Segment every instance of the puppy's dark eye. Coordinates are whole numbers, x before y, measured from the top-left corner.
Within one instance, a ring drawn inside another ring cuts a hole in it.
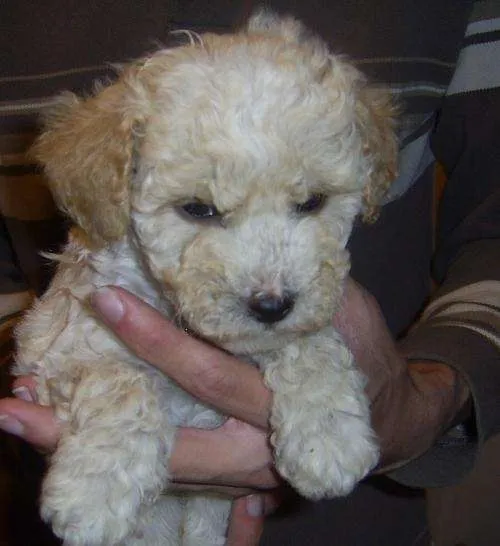
[[[306,201],[302,203],[295,205],[295,212],[299,214],[305,214],[316,211],[320,210],[326,201],[326,195],[318,193],[316,194],[312,194],[310,198]]]
[[[199,202],[194,202],[183,205],[181,208],[184,213],[196,219],[209,219],[214,218],[220,216],[219,212],[215,206],[211,204],[207,204]]]

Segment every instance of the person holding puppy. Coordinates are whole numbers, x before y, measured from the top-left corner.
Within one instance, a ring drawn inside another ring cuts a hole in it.
[[[500,17],[499,2],[481,2],[473,9],[472,2],[425,2],[416,7],[409,2],[362,2],[358,10],[345,1],[328,7],[299,2],[272,2],[275,9],[291,12],[324,35],[336,49],[352,55],[367,74],[390,83],[399,96],[402,106],[400,175],[376,225],[357,224],[350,242],[353,281],[348,282],[342,309],[333,319],[368,379],[367,389],[372,405],[372,417],[383,454],[375,475],[386,475],[395,483],[428,490],[432,539],[438,546],[462,542],[487,546],[499,543],[500,531],[491,515],[498,489],[476,485],[485,470],[490,475],[500,428],[500,328],[498,319],[500,308],[500,194],[496,177],[500,161],[495,142],[500,124],[500,74],[494,61]],[[359,485],[350,498],[311,504],[299,502],[299,512],[269,521],[262,532],[263,516],[275,509],[280,483],[275,474],[267,438],[270,395],[256,369],[181,332],[146,305],[120,289],[106,288],[93,295],[92,305],[102,319],[137,354],[167,374],[194,395],[231,417],[217,431],[181,430],[170,465],[179,487],[202,488],[233,493],[236,498],[228,539],[229,545],[272,544],[427,544],[428,537],[422,497],[408,493],[390,494],[375,479]],[[0,427],[47,451],[57,443],[58,427],[49,408],[34,405],[32,378],[16,381],[15,398],[0,401]],[[430,149],[444,168],[448,181],[439,197],[439,220],[434,220],[433,158]],[[434,254],[434,288],[430,289],[430,255]],[[466,36],[462,54],[456,58],[464,31]],[[390,520],[395,509],[404,525]],[[422,31],[429,40],[417,39]],[[390,517],[378,516],[384,509]]]

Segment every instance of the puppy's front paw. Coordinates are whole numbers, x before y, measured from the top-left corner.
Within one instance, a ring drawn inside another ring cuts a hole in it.
[[[376,465],[379,455],[379,449],[369,423],[358,416],[344,414],[338,411],[332,411],[329,415],[323,418],[321,423],[299,423],[284,434],[277,430],[271,439],[275,447],[276,467],[279,472],[301,495],[312,499],[329,498],[346,495],[351,492],[355,485]]]
[[[41,514],[43,519],[51,524],[55,534],[63,540],[65,546],[93,546],[114,545],[120,543],[130,532],[135,520],[138,508],[139,494],[134,494],[114,476],[113,485],[110,484],[110,477],[99,475],[78,477],[73,474],[70,481],[56,469],[51,469],[44,482],[41,503]]]
[[[42,487],[41,506],[41,517],[51,524],[56,535],[63,539],[65,546],[116,546],[135,529],[139,512],[142,506],[154,502],[167,482],[167,476],[164,459],[165,452],[159,449],[157,440],[144,438],[142,442],[130,442],[126,445],[96,445],[94,436],[82,435],[64,437],[55,453]],[[107,441],[113,431],[105,433]]]

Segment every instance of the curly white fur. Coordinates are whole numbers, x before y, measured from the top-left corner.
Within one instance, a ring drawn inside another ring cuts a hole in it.
[[[45,165],[56,200],[81,228],[65,249],[52,285],[19,327],[16,374],[36,373],[40,402],[52,405],[63,426],[61,441],[51,458],[41,497],[42,513],[67,546],[132,545],[223,545],[230,500],[201,495],[179,496],[169,490],[168,462],[178,425],[214,428],[224,419],[192,398],[152,367],[135,357],[95,318],[85,300],[94,289],[111,284],[127,288],[169,317],[183,320],[196,334],[258,365],[274,395],[271,423],[277,470],[302,494],[313,499],[347,494],[376,463],[378,454],[362,377],[337,332],[330,325],[350,264],[345,248],[355,216],[364,207],[366,217],[373,217],[377,202],[392,178],[396,154],[391,105],[385,92],[369,87],[361,75],[344,59],[331,55],[319,39],[307,36],[299,22],[262,13],[254,16],[245,32],[228,36],[204,35],[187,46],[161,51],[128,67],[117,82],[86,101],[67,95],[53,114],[35,152]],[[293,309],[278,320],[262,321],[249,311],[249,301],[257,294],[280,298],[291,294]],[[195,220],[183,207],[188,203],[208,204],[216,213],[211,219]],[[309,210],[303,205],[319,194],[321,200]]]

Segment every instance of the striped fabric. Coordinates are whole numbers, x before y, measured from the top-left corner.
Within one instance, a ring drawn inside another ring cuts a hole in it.
[[[485,280],[462,287],[433,300],[426,309],[421,318],[422,322],[432,322],[434,327],[453,326],[468,329],[477,333],[488,340],[500,350],[500,280]]]
[[[416,81],[410,76],[409,80],[401,81],[391,84],[395,94],[412,114],[404,115],[401,140],[400,176],[392,187],[388,196],[388,202],[401,196],[421,175],[434,160],[429,144],[430,135],[434,122],[434,114],[443,96],[500,87],[500,6],[499,1],[476,2],[466,30],[460,54],[456,62],[435,58],[409,58],[383,59],[384,63],[404,63],[409,67],[408,74],[432,73],[432,79]],[[374,61],[369,59],[366,64]],[[423,112],[421,105],[425,105]]]
[[[476,5],[466,32],[466,38],[459,59],[458,67],[448,90],[449,95],[466,92],[500,87],[500,64],[498,60],[500,56],[500,5],[496,2],[481,2]]]

